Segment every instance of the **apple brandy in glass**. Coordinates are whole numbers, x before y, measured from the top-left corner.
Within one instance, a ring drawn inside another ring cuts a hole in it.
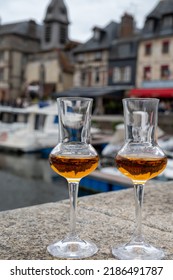
[[[145,242],[142,232],[142,211],[144,188],[145,184],[148,180],[157,176],[165,169],[167,163],[167,159],[164,153],[158,145],[157,142],[156,134],[158,111],[158,106],[159,100],[155,98],[127,98],[123,100],[124,117],[125,125],[125,142],[123,146],[116,156],[115,161],[117,167],[119,171],[131,179],[134,185],[135,201],[136,226],[131,240],[130,242],[119,247],[113,247],[112,252],[115,257],[119,259],[150,259],[152,260],[161,259],[165,256],[163,251]]]
[[[89,257],[96,253],[98,249],[94,243],[79,238],[76,231],[76,218],[77,202],[79,182],[85,176],[89,174],[97,168],[99,160],[98,154],[97,153],[90,143],[90,127],[92,103],[93,100],[89,98],[65,98],[57,98],[58,105],[59,125],[59,142],[50,154],[49,159],[50,164],[53,170],[60,175],[66,178],[68,182],[70,205],[70,233],[61,240],[56,242],[53,244],[48,246],[48,252],[55,257],[64,258],[84,258]]]

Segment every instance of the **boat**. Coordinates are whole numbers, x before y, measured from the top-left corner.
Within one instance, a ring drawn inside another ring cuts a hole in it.
[[[51,150],[53,148],[57,145],[59,132],[58,131],[58,119],[57,102],[52,102],[42,103],[44,102],[32,105],[25,108],[16,108],[8,106],[0,106],[0,149],[12,150],[16,152],[22,152],[26,153],[31,152],[41,152],[46,158]],[[91,141],[95,146],[109,143],[110,138],[103,133],[99,128],[93,126],[91,129]],[[77,122],[80,115],[75,115]],[[69,123],[71,119],[70,111],[69,114]]]
[[[40,151],[44,149],[49,149],[53,147],[57,144],[58,138],[58,133],[57,124],[58,120],[57,111],[57,107],[56,102],[47,104],[46,106],[41,106],[37,104],[32,105],[25,108],[17,108],[6,106],[0,106],[0,116],[1,120],[0,125],[0,148],[17,151],[26,152],[35,152]]]
[[[118,124],[115,129],[115,133],[113,134],[111,139],[110,141],[105,147],[102,151],[102,156],[105,157],[112,157],[114,158],[123,145],[125,137],[124,124],[122,123],[120,124]],[[158,146],[159,145],[166,155],[167,157],[172,158],[173,158],[173,136],[165,134],[165,133],[159,126],[157,129]]]

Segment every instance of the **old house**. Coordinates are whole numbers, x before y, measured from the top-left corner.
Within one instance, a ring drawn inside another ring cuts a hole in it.
[[[34,97],[36,96],[41,98],[50,96],[53,91],[60,92],[71,87],[73,83],[73,66],[71,60],[71,50],[75,47],[77,43],[70,41],[68,34],[69,19],[68,18],[68,12],[63,0],[52,0],[46,10],[44,21],[42,25],[38,24],[33,20],[2,25],[0,25],[0,98],[1,102],[5,102],[14,100],[20,96]]]

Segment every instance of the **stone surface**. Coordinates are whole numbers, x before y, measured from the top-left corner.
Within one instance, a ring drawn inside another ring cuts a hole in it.
[[[68,232],[69,224],[69,200],[63,200],[56,203],[51,203],[8,211],[0,212],[1,227],[0,242],[0,259],[53,259],[46,250],[47,245],[54,241],[62,238]],[[112,192],[83,197],[78,199],[77,229],[80,237],[88,238],[95,242],[99,248],[98,253],[89,259],[114,259],[111,253],[111,246],[120,244],[129,241],[133,231],[134,225],[134,200],[133,189],[130,189],[117,192]],[[173,182],[164,183],[152,182],[148,183],[145,189],[143,213],[143,231],[147,241],[155,246],[160,247],[165,250],[166,255],[164,259],[173,259]]]

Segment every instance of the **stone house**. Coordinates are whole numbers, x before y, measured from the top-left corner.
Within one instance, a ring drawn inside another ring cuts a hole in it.
[[[37,96],[42,98],[50,96],[53,91],[60,92],[71,87],[73,83],[73,65],[71,61],[71,51],[78,43],[70,41],[68,35],[68,29],[69,23],[68,16],[68,12],[63,0],[52,0],[46,10],[44,21],[42,25],[37,24],[34,20],[9,24],[0,25],[0,98],[1,102],[5,102],[14,100],[20,96]]]

